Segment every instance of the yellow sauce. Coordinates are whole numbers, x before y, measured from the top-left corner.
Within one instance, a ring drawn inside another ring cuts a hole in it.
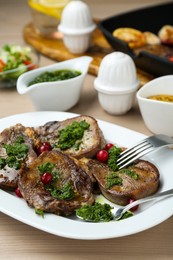
[[[148,99],[156,100],[160,101],[169,102],[173,102],[173,95],[160,94],[158,95],[149,96]]]

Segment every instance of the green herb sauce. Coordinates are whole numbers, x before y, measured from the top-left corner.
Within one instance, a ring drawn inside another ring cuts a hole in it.
[[[119,220],[125,219],[130,217],[134,215],[131,211],[126,211],[128,212],[125,212],[121,218]]]
[[[101,221],[108,222],[112,220],[113,220],[113,215],[111,211],[112,207],[108,204],[102,204],[97,202],[96,201],[94,205],[90,205],[86,204],[81,207],[81,208],[76,210],[76,215],[81,217],[85,220],[93,221],[94,222],[99,222]]]
[[[44,218],[44,211],[40,209],[35,209],[35,213],[39,215],[43,218]]]
[[[139,175],[133,170],[127,169],[123,169],[118,172],[123,173],[124,173],[136,180],[140,179],[139,178]]]
[[[106,181],[106,188],[109,189],[115,185],[117,186],[121,186],[123,181],[121,177],[117,175],[119,174],[115,173],[117,172],[113,172],[107,176]]]
[[[66,80],[77,77],[77,76],[81,75],[81,72],[79,71],[67,69],[63,69],[65,70],[58,70],[51,72],[45,72],[36,77],[33,81],[30,82],[28,86],[32,86],[31,85],[43,82],[47,82],[60,81]]]
[[[54,198],[62,200],[70,200],[74,198],[75,194],[70,183],[71,182],[67,182],[62,188],[56,188],[50,185],[47,188],[47,189],[51,194]]]
[[[90,125],[84,120],[83,121],[77,122],[75,121],[70,125],[63,129],[59,131],[59,138],[57,146],[59,148],[62,150],[65,150],[72,147],[76,150],[78,150],[80,145],[82,141],[82,140],[85,130],[89,129]]]
[[[109,156],[108,162],[107,163],[110,168],[114,171],[118,170],[117,161],[117,160],[119,156],[122,151],[122,149],[118,147],[114,146],[112,147],[108,150]]]
[[[62,179],[62,174],[58,168],[57,170],[56,164],[51,163],[49,162],[45,162],[45,163],[39,166],[38,167],[38,168],[40,175],[45,174],[43,173],[47,172],[51,173],[53,177],[51,182],[50,183],[45,185],[45,189],[50,192],[51,196],[52,196],[57,199],[64,200],[69,200],[75,197],[75,192],[74,192],[71,184],[69,181],[62,185],[61,181]]]
[[[11,168],[13,168],[17,170],[21,167],[21,162],[22,164],[23,159],[25,159],[28,153],[29,149],[29,147],[25,144],[24,143],[24,139],[21,135],[13,144],[4,144],[3,147],[5,148],[7,156],[7,158],[0,158],[0,169],[2,169],[7,165]]]
[[[53,169],[55,166],[56,165],[49,162],[47,162],[43,164],[38,166],[38,168],[40,172],[40,174],[43,174],[44,172],[48,172],[52,173]]]

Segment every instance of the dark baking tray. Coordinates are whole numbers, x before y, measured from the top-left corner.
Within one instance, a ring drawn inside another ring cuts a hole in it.
[[[140,9],[135,10],[125,13],[110,17],[103,20],[98,24],[98,27],[102,32],[111,46],[117,51],[124,52],[132,57],[137,67],[147,72],[156,76],[160,76],[164,75],[173,74],[173,62],[170,62],[168,58],[158,56],[150,53],[145,50],[137,54],[131,49],[129,48],[128,44],[114,37],[112,33],[116,28],[125,27],[129,27],[137,29],[141,31],[149,31],[157,34],[161,27],[168,24],[173,26],[173,2],[169,2],[169,3],[157,5]]]

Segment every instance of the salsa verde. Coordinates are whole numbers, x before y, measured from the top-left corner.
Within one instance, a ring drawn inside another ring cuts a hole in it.
[[[50,72],[47,72],[49,71],[43,73],[38,76],[27,85],[30,86],[34,84],[45,82],[60,81],[66,80],[77,77],[77,76],[81,75],[81,72],[76,70],[65,69],[63,70],[58,70]]]

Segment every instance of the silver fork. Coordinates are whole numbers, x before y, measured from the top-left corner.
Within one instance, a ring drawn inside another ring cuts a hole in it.
[[[173,144],[173,138],[170,137],[165,135],[153,135],[137,143],[133,146],[127,149],[122,152],[121,153],[117,161],[117,165],[119,169],[121,169],[127,166],[136,160],[152,151],[156,148],[164,146],[169,144]]]
[[[159,198],[171,196],[173,195],[173,189],[171,189],[158,193],[155,194],[141,199],[135,201],[129,204],[124,207],[122,207],[115,211],[115,209],[113,209],[114,220],[118,220],[121,219],[125,212],[126,212],[131,209],[131,208],[135,206],[151,200],[159,199]]]
[[[170,189],[165,191],[143,198],[139,199],[123,207],[121,207],[117,210],[116,208],[113,208],[111,211],[113,215],[113,219],[116,220],[116,221],[121,219],[125,213],[131,209],[131,208],[148,201],[154,200],[158,201],[160,199],[165,197],[172,196],[173,194],[173,189]],[[91,222],[95,222],[89,219],[84,219],[80,216],[76,214],[77,215],[75,216],[84,221]]]

